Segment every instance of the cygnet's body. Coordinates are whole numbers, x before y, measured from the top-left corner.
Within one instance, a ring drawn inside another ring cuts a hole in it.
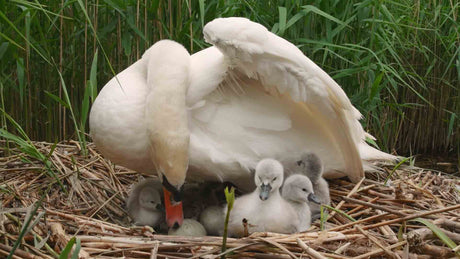
[[[308,176],[313,186],[313,190],[316,197],[317,197],[321,204],[330,205],[330,197],[328,184],[326,180],[322,177],[323,169],[323,164],[319,157],[314,153],[306,153],[302,155],[301,159],[298,163],[301,174]],[[309,203],[312,216],[312,221],[320,218],[320,205],[310,201]]]
[[[153,179],[146,179],[141,181],[135,185],[130,193],[126,202],[127,211],[133,220],[136,225],[148,225],[154,227],[158,225],[161,221],[163,217],[163,212],[161,202],[162,199],[160,194],[161,188],[161,183]]]
[[[297,232],[307,231],[311,224],[311,214],[309,202],[310,203],[318,202],[317,198],[315,197],[312,184],[310,180],[306,175],[295,174],[288,177],[285,182],[282,189],[282,197],[288,201],[297,213],[299,219],[299,223],[297,226]]]
[[[178,228],[172,228],[168,231],[168,235],[183,236],[192,236],[197,237],[206,236],[206,231],[204,227],[197,221],[193,219],[184,219],[182,225]]]
[[[244,235],[243,219],[247,219],[248,233],[264,231],[282,233],[292,233],[296,232],[296,227],[299,221],[297,214],[293,207],[284,199],[280,195],[279,189],[283,181],[283,167],[278,161],[271,159],[263,159],[256,166],[255,178],[256,188],[252,193],[242,196],[235,200],[233,208],[230,213],[228,228],[228,232],[230,236],[235,236],[240,237]],[[227,208],[224,208],[224,215],[226,214]]]
[[[201,212],[200,218],[200,222],[204,227],[205,228],[208,235],[220,236],[223,234],[225,217],[222,207],[218,206],[210,206]]]

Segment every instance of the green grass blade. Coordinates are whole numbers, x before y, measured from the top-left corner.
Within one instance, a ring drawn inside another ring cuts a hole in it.
[[[404,158],[397,164],[396,164],[388,176],[385,180],[383,185],[385,185],[386,186],[388,182],[391,178],[394,173],[400,166],[408,161],[414,157],[412,156]]]
[[[429,228],[440,240],[450,248],[453,249],[457,246],[455,242],[454,242],[439,228],[431,222],[425,219],[421,218],[417,218],[413,220],[412,220],[423,224]],[[456,254],[458,254],[460,255],[459,253]]]
[[[76,241],[75,245],[75,249],[73,253],[72,252],[72,256],[71,259],[79,259],[79,253],[81,249],[81,243],[80,239],[77,238]]]
[[[322,206],[323,206],[328,209],[336,212],[350,220],[350,221],[354,222],[357,220],[355,219],[343,211],[335,208],[328,205],[323,204]]]
[[[98,65],[97,67],[98,59],[98,49],[96,49],[92,62],[90,73],[90,79],[89,81],[90,91],[91,102],[94,102],[97,96],[97,79]]]
[[[59,256],[59,259],[68,259],[69,256],[72,248],[74,245],[76,241],[76,237],[72,237],[66,245]]]
[[[282,6],[278,7],[279,15],[279,20],[278,25],[279,23],[279,28],[278,35],[283,36],[284,33],[286,29],[287,13],[287,11],[285,7],[280,7]]]
[[[327,13],[319,9],[315,6],[311,5],[306,5],[301,7],[308,13],[312,12],[325,18],[329,20],[333,21],[338,24],[346,26],[346,24],[342,21]]]
[[[233,207],[234,202],[235,198],[235,191],[233,187],[232,187],[230,191],[229,191],[227,186],[224,191],[227,203],[227,211],[224,226],[224,230],[222,243],[222,247],[221,251],[223,254],[226,250],[226,243],[228,232],[228,225],[230,213]],[[226,255],[222,255],[220,259],[224,259]]]

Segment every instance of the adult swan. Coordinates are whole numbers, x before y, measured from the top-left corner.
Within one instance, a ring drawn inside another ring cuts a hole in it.
[[[167,222],[169,226],[182,224],[182,206],[179,193],[187,175],[187,179],[230,181],[237,185],[249,187],[253,177],[250,172],[262,158],[273,158],[282,162],[287,171],[307,151],[317,153],[324,162],[324,177],[348,176],[353,182],[362,179],[366,159],[393,159],[394,157],[368,146],[363,139],[367,136],[359,122],[361,115],[352,105],[344,92],[337,83],[292,44],[270,32],[263,26],[243,18],[219,18],[207,24],[204,29],[205,41],[215,45],[190,56],[182,45],[168,40],[158,42],[145,52],[141,59],[109,81],[101,91],[92,107],[90,115],[90,126],[92,138],[103,155],[115,163],[140,172],[151,174],[158,173],[164,187]]]

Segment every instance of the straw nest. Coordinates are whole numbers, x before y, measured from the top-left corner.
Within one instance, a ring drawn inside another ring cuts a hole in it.
[[[56,179],[48,175],[42,164],[13,148],[9,152],[3,147],[0,162],[1,191],[0,236],[0,257],[5,257],[13,248],[17,239],[21,240],[12,258],[56,258],[74,235],[79,241],[79,258],[213,258],[223,256],[235,258],[249,257],[258,258],[446,258],[458,256],[460,237],[460,210],[459,179],[437,172],[421,169],[405,169],[401,167],[392,173],[394,167],[382,167],[383,172],[378,174],[367,174],[367,178],[356,184],[343,180],[330,181],[332,207],[322,230],[317,220],[308,232],[289,235],[270,233],[255,233],[245,238],[227,240],[227,250],[222,253],[222,237],[180,237],[157,234],[149,227],[133,227],[124,209],[124,201],[131,185],[140,179],[137,173],[112,164],[100,156],[92,145],[88,146],[89,156],[80,156],[78,143],[59,144],[49,157],[57,175],[68,192],[63,191]],[[452,240],[450,247],[428,228],[429,222]],[[48,143],[34,142],[35,146],[44,154],[49,154],[53,145]],[[21,231],[26,222],[30,222],[26,231]],[[391,179],[387,185],[382,184],[389,175]],[[41,204],[33,214],[34,204]]]

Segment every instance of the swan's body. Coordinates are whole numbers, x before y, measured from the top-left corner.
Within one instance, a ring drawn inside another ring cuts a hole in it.
[[[283,167],[278,161],[271,159],[263,159],[257,165],[254,179],[257,187],[252,193],[240,197],[235,200],[233,208],[230,212],[228,227],[228,232],[230,236],[235,236],[240,237],[244,235],[243,219],[246,219],[248,224],[248,233],[268,231],[279,233],[292,233],[296,232],[299,221],[297,214],[293,207],[286,200],[281,197],[279,189],[283,181]],[[224,208],[224,216],[227,212],[227,208]]]
[[[127,199],[126,202],[127,211],[133,220],[136,225],[148,225],[153,227],[158,225],[163,218],[163,212],[161,208],[161,197],[160,193],[161,189],[161,183],[152,179],[145,179],[134,186]]]
[[[312,153],[306,153],[302,155],[300,162],[298,161],[299,168],[298,173],[305,175],[309,178],[313,186],[313,190],[316,196],[320,202],[320,204],[315,203],[310,201],[309,203],[313,220],[320,218],[321,209],[321,205],[322,204],[330,205],[330,200],[329,187],[327,181],[322,177],[323,169],[323,165],[320,159],[316,154]]]
[[[314,150],[325,163],[324,177],[347,176],[355,182],[363,177],[363,161],[367,159],[390,159],[394,157],[368,146],[364,140],[367,135],[358,121],[362,115],[352,105],[338,84],[291,43],[273,34],[261,25],[242,18],[219,18],[207,24],[204,29],[205,39],[214,46],[189,56],[184,49],[169,41],[162,41],[151,47],[141,59],[120,73],[105,85],[93,105],[90,115],[90,126],[92,138],[103,155],[116,163],[141,172],[152,174],[157,172],[167,180],[169,188],[179,189],[186,176],[194,180],[228,181],[247,189],[253,189],[253,184],[250,172],[261,158],[270,157],[280,160],[288,171],[303,152]]]
[[[295,174],[288,177],[285,182],[282,189],[282,197],[288,201],[297,213],[299,220],[297,227],[297,232],[307,231],[311,224],[311,212],[309,204],[315,201],[317,202],[311,181],[306,175]]]

